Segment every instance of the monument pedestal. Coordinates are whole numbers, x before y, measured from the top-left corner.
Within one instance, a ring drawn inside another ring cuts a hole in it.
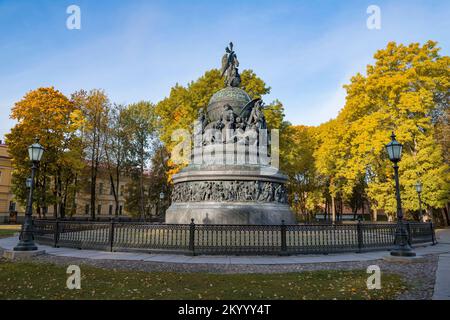
[[[189,224],[193,218],[196,224],[230,224],[253,225],[273,225],[280,224],[284,220],[285,224],[295,224],[295,220],[289,206],[284,204],[266,203],[253,203],[235,202],[231,203],[209,202],[192,202],[190,203],[174,203],[166,212],[166,223],[177,224]]]
[[[193,218],[196,224],[240,224],[263,225],[280,224],[284,220],[285,224],[295,224],[295,218],[287,203],[287,191],[284,184],[288,178],[274,168],[257,165],[190,165],[174,176],[173,180],[175,185],[172,204],[166,212],[166,223],[177,224],[189,224]]]

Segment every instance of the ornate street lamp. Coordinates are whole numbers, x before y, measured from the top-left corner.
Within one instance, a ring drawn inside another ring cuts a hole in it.
[[[32,220],[33,191],[34,187],[35,179],[35,175],[37,166],[41,159],[44,151],[44,148],[38,143],[38,139],[35,140],[37,141],[28,148],[29,158],[32,163],[32,172],[30,182],[27,178],[27,187],[29,185],[29,195],[25,215],[24,223],[23,223],[19,242],[14,249],[14,251],[30,251],[37,250],[37,247],[34,243]]]
[[[420,219],[422,222],[423,218],[422,205],[421,196],[422,188],[423,186],[420,180],[415,184],[415,187],[418,194],[419,205]]]
[[[395,140],[396,137],[394,133],[392,133],[391,138],[391,142],[386,145],[386,149],[390,160],[394,163],[395,180],[396,188],[397,212],[397,225],[395,235],[395,249],[391,251],[391,255],[396,256],[414,256],[416,255],[412,250],[408,242],[408,232],[404,223],[403,219],[403,215],[401,203],[399,180],[398,169],[398,163],[401,159],[402,148],[402,144]]]
[[[26,180],[26,185],[27,189],[30,189],[31,187],[32,181],[31,177],[28,177]]]

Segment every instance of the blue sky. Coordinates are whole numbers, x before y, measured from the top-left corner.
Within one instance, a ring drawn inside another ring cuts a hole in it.
[[[364,72],[375,51],[386,46],[389,41],[405,43],[435,40],[439,42],[443,54],[449,55],[450,25],[450,1],[380,1],[376,0],[334,1],[256,1],[171,0],[166,1],[46,0],[0,0],[0,139],[15,123],[9,119],[10,107],[28,91],[43,86],[53,86],[68,95],[78,89],[104,88],[113,102],[128,103],[144,100],[156,102],[168,95],[171,87],[176,83],[184,84],[199,77],[207,70],[219,66],[227,42],[233,41],[242,69],[251,68],[272,87],[272,93],[263,99],[268,103],[277,98],[285,104],[287,120],[295,124],[317,125],[336,116],[345,101],[345,92],[342,86],[357,72]],[[73,3],[81,8],[81,30],[66,29],[67,7]],[[366,27],[367,7],[372,4],[381,7],[381,30],[370,30]]]

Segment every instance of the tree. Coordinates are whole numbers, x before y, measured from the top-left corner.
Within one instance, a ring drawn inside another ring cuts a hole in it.
[[[132,134],[130,126],[127,126],[126,109],[123,105],[114,104],[110,111],[109,122],[106,131],[105,156],[106,164],[110,182],[111,190],[115,203],[115,215],[119,215],[119,200],[120,184],[122,175],[125,174],[129,166],[127,159],[131,147],[131,143],[129,139],[130,134]]]
[[[161,218],[165,218],[162,214],[168,206],[171,198],[172,190],[168,174],[170,168],[168,163],[170,155],[164,146],[158,141],[155,142],[155,151],[153,154],[151,161],[151,166],[148,175],[148,201],[151,206],[157,208],[156,213]],[[164,192],[164,199],[160,200],[160,193]]]
[[[145,169],[149,165],[149,161],[152,153],[152,146],[156,133],[154,105],[148,102],[143,101],[141,102],[129,105],[124,111],[124,124],[127,129],[129,145],[128,152],[128,161],[132,170],[132,175],[138,178],[138,184],[136,189],[138,193],[138,212],[142,219],[145,215],[146,202],[148,201],[145,192],[145,185],[144,181]]]
[[[74,179],[83,167],[82,158],[82,148],[80,148],[80,140],[76,133],[81,123],[82,116],[79,109],[60,92],[51,87],[47,88],[41,88],[28,92],[21,101],[17,102],[12,109],[11,118],[17,120],[17,123],[6,136],[6,140],[14,168],[12,186],[13,192],[20,203],[24,204],[28,193],[24,182],[30,173],[30,165],[27,153],[28,146],[34,143],[35,138],[39,138],[39,142],[45,149],[44,156],[40,163],[38,174],[35,181],[36,187],[35,198],[38,208],[38,213],[46,215],[48,206],[53,205],[55,217],[65,215],[66,209],[75,209],[69,208],[77,190],[73,185]]]
[[[89,163],[89,167],[90,203],[91,218],[95,219],[96,215],[97,193],[97,181],[100,165],[105,162],[105,148],[107,137],[110,103],[108,98],[104,91],[96,89],[89,91],[81,90],[74,93],[71,98],[74,104],[81,112],[83,116],[83,121],[81,126],[79,132],[84,150],[84,159]]]
[[[313,132],[310,127],[304,126],[290,126],[285,129],[287,131],[284,135],[289,140],[284,140],[288,145],[282,147],[283,153],[283,171],[289,176],[288,187],[291,202],[296,212],[300,212],[304,217],[308,217],[309,213],[317,210],[320,202],[320,196],[316,193],[319,181],[315,164],[314,154],[316,147],[316,142]],[[293,201],[296,193],[298,197],[298,202]]]
[[[440,108],[448,104],[448,93],[450,89],[449,74],[450,58],[440,56],[435,42],[429,41],[421,47],[417,42],[406,46],[390,42],[386,48],[375,53],[376,64],[367,66],[367,76],[359,74],[352,78],[350,84],[346,86],[347,92],[346,104],[336,120],[338,124],[336,147],[340,151],[336,155],[337,168],[336,176],[342,180],[344,192],[349,196],[368,166],[373,174],[373,179],[368,185],[367,194],[374,210],[381,209],[394,216],[396,209],[395,192],[392,166],[386,155],[385,144],[389,142],[390,132],[395,131],[398,140],[404,144],[403,156],[400,166],[400,179],[404,210],[411,212],[418,209],[417,193],[413,192],[413,186],[418,179],[424,182],[423,200],[425,205],[431,208],[443,208],[450,197],[449,168],[444,159],[441,145],[435,139],[436,128],[433,122],[433,114]]]

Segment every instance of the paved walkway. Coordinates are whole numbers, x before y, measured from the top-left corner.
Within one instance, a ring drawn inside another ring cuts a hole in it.
[[[39,249],[45,250],[47,254],[57,256],[89,259],[96,260],[110,260],[143,261],[158,262],[180,264],[210,264],[233,265],[278,265],[301,264],[328,263],[378,260],[389,255],[387,251],[381,251],[365,253],[354,253],[319,255],[273,256],[188,256],[172,254],[160,254],[117,252],[112,252],[88,250],[82,250],[66,248],[54,248],[50,246],[40,245]],[[439,255],[433,299],[440,300],[450,300],[450,229],[438,230],[437,235],[438,244],[434,246],[418,247],[414,249],[419,257],[424,255],[433,254]],[[0,248],[11,251],[18,241],[18,237],[11,237],[9,238],[0,239]]]
[[[190,256],[175,254],[134,253],[128,252],[115,252],[88,250],[83,250],[67,248],[54,248],[50,246],[43,245],[39,245],[39,249],[45,250],[47,254],[57,256],[81,258],[100,260],[124,260],[162,262],[179,263],[206,264],[247,264],[252,265],[283,264],[298,264],[319,263],[340,262],[363,261],[377,260],[389,255],[387,251],[379,251],[363,253],[349,253],[322,255],[303,255],[281,256],[210,256],[206,255]],[[415,250],[418,256],[429,254],[437,254],[450,253],[450,241],[445,241],[434,246],[416,247]],[[19,240],[16,236],[8,238],[0,239],[0,247],[7,250],[12,250]],[[450,228],[447,235],[450,240]]]
[[[438,267],[436,271],[436,278],[433,297],[433,300],[450,300],[450,252],[439,255]],[[443,230],[439,230],[438,236],[439,238],[438,240],[442,246],[450,246],[450,229]]]

